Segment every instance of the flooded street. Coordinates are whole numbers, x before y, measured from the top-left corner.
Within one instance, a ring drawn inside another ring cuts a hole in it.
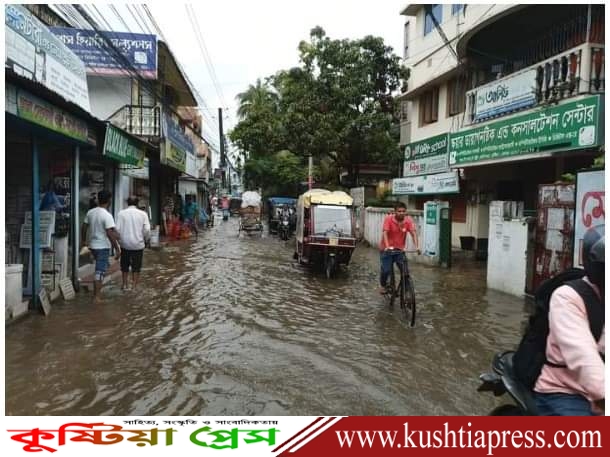
[[[177,241],[158,251],[146,250],[140,291],[122,293],[118,279],[105,287],[105,302],[99,306],[90,305],[91,294],[81,292],[74,301],[55,303],[49,316],[35,315],[6,328],[6,415],[15,415],[385,415],[485,415],[495,404],[492,394],[477,394],[479,372],[487,370],[494,352],[516,346],[524,319],[524,300],[485,289],[485,268],[480,264],[463,261],[450,270],[411,264],[419,304],[416,328],[407,327],[398,311],[391,311],[377,291],[378,251],[359,245],[349,267],[332,280],[297,266],[292,259],[294,237],[286,244],[275,236],[237,236],[237,218],[224,223],[217,218],[216,226],[203,232],[197,241]]]

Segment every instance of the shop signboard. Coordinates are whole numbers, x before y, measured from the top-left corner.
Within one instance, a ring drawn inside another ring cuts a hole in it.
[[[474,95],[475,101],[474,121],[477,122],[488,118],[520,109],[532,106],[536,103],[536,98],[534,90],[536,83],[536,69],[529,69],[479,87],[468,93]]]
[[[24,91],[8,85],[5,97],[7,100],[6,106],[7,112],[61,134],[85,142],[91,142],[89,138],[89,132],[87,123],[75,117],[39,98]]]
[[[67,47],[41,22],[24,7],[19,5],[7,4],[5,8],[6,42],[6,57],[5,66],[11,68],[15,73],[39,83],[89,112],[90,110],[85,64]]]
[[[447,150],[448,138],[448,133],[436,136],[420,141],[412,143],[405,146],[404,155],[404,170],[403,177],[414,176],[444,172],[449,170]]]
[[[194,147],[191,141],[186,134],[182,132],[177,124],[172,120],[170,116],[164,115],[164,125],[165,143],[164,154],[161,158],[162,163],[172,167],[184,173],[186,170],[186,158],[187,154],[194,156]]]
[[[451,171],[449,172],[441,173],[430,175],[418,176],[394,179],[392,181],[392,195],[424,195],[447,194],[459,193],[459,177],[457,171]]]
[[[185,174],[192,177],[197,178],[198,176],[197,164],[197,160],[194,154],[188,153],[186,155]]]
[[[133,33],[89,30],[59,27],[50,27],[51,31],[71,50],[85,63],[87,74],[99,76],[122,76],[129,75],[126,64],[137,72],[141,77],[149,79],[157,79],[157,40],[156,35]],[[123,58],[117,57],[117,51],[121,54]]]
[[[582,242],[585,232],[592,227],[604,226],[605,222],[605,189],[604,170],[586,170],[577,173],[576,188],[576,209],[574,229],[574,239],[573,266],[578,267],[583,267],[582,250]]]
[[[485,126],[449,134],[449,164],[456,168],[462,165],[505,159],[518,160],[521,155],[545,151],[556,151],[595,147],[604,143],[603,102],[600,96],[590,96],[579,100],[501,121],[490,123]]]
[[[139,163],[136,165],[125,165],[121,167],[121,171],[124,175],[129,176],[133,178],[144,180],[149,180],[149,158],[144,158],[141,163]]]
[[[141,164],[144,158],[145,152],[138,141],[126,133],[109,123],[107,123],[103,154],[125,164],[136,165]]]

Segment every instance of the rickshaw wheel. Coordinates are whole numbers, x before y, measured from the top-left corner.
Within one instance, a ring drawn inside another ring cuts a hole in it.
[[[336,258],[333,256],[327,259],[325,269],[326,278],[329,279],[333,278],[336,272]]]

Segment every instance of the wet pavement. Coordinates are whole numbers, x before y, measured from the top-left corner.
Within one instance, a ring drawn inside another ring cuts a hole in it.
[[[287,243],[268,235],[238,235],[236,218],[204,231],[197,241],[176,241],[158,251],[146,250],[140,291],[121,293],[119,281],[105,287],[105,303],[93,307],[89,293],[79,293],[74,301],[55,303],[49,316],[33,315],[6,328],[6,415],[189,415],[485,415],[499,402],[490,394],[476,393],[479,373],[487,369],[495,351],[515,347],[525,319],[524,300],[486,289],[484,265],[470,261],[457,262],[450,271],[411,263],[418,304],[416,328],[408,328],[397,309],[392,311],[377,292],[378,251],[359,245],[348,268],[331,280],[296,265],[292,258],[294,237]]]

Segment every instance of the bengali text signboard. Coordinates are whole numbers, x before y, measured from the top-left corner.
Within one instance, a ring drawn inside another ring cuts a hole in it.
[[[134,33],[86,30],[80,29],[57,27],[50,27],[51,31],[84,62],[88,74],[102,76],[122,76],[129,75],[128,69],[134,69],[142,78],[157,79],[157,39],[155,35]]]
[[[518,160],[518,156],[536,152],[565,150],[594,147],[603,144],[604,137],[603,124],[603,102],[599,96],[591,96],[579,100],[532,113],[496,122],[477,128],[449,134],[449,162],[452,167],[459,167],[460,165],[511,158]]]
[[[437,135],[421,141],[411,143],[405,146],[404,165],[404,177],[413,176],[443,172],[448,171],[449,168],[447,150],[448,134]]]

